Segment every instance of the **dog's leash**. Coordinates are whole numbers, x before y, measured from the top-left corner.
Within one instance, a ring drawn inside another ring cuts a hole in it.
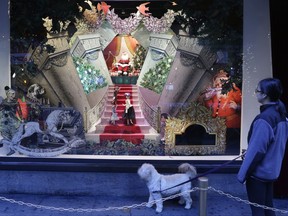
[[[241,157],[242,159],[246,153],[245,151],[244,153],[238,156],[231,160],[224,163],[219,166],[205,172],[201,174],[195,176],[195,177],[190,179],[186,181],[176,185],[169,188],[163,189],[165,190],[154,191],[151,193],[160,193],[171,189],[193,181],[198,178],[214,172],[215,171],[220,169],[235,161],[236,160]]]

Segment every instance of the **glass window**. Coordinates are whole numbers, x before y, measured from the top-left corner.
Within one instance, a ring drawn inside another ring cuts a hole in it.
[[[251,70],[243,62],[243,55],[247,56],[246,63],[255,55],[248,52],[254,49],[247,41],[243,40],[245,17],[250,14],[242,0],[232,1],[193,1],[186,5],[177,1],[176,5],[168,1],[157,1],[141,4],[137,1],[131,1],[125,5],[118,1],[96,2],[79,0],[69,4],[65,1],[42,1],[42,5],[35,0],[26,2],[10,0],[10,38],[11,50],[10,75],[7,84],[3,84],[3,98],[1,103],[0,124],[2,138],[2,146],[1,156],[55,157],[59,156],[75,158],[79,157],[118,156],[194,157],[227,156],[239,155],[244,146],[240,142],[242,134],[248,131],[242,129],[243,109],[248,109],[243,94],[251,95],[249,83],[242,83],[245,70]]]

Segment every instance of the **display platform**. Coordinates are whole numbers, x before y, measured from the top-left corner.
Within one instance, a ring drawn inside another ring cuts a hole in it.
[[[138,79],[138,76],[112,76],[111,78],[113,83],[116,84],[136,84]]]

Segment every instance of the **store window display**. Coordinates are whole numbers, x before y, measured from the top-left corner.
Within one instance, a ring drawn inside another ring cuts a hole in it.
[[[212,87],[208,87],[201,95],[199,99],[206,107],[212,110],[212,117],[218,117],[216,116],[222,117],[226,119],[226,124],[227,128],[240,128],[241,116],[241,100],[242,96],[241,89],[234,83],[232,83],[232,88],[226,93],[222,93],[222,88],[224,83],[229,81],[229,74],[225,70],[221,69],[213,78],[213,82]]]

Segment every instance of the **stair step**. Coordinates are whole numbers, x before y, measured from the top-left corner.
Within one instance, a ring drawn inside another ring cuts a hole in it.
[[[116,111],[120,111],[118,112],[123,111],[124,111],[125,107],[125,106],[118,104],[120,105],[117,105]],[[107,104],[105,110],[105,111],[112,112],[112,104]],[[134,110],[137,111],[135,110],[140,111],[141,111],[140,107],[141,106],[137,104],[133,104]]]
[[[127,141],[130,141],[128,140],[134,137],[136,137],[140,134],[127,134],[120,137],[117,133],[115,137],[115,134],[106,134],[107,140],[114,141],[115,141],[119,139],[123,139]],[[92,141],[98,143],[100,143],[100,136],[103,135],[92,133],[86,133],[85,135],[85,139],[88,141]],[[150,134],[142,134],[144,138],[144,139],[155,140],[159,141],[160,137],[159,134],[155,134],[148,133]]]
[[[113,112],[108,111],[104,111],[103,115],[101,116],[106,117],[111,117],[111,113]],[[142,117],[142,112],[140,111],[136,111],[135,109],[135,115],[136,119],[140,117]],[[121,118],[122,118],[122,116],[124,112],[124,110],[120,111],[117,111],[118,117]]]
[[[125,101],[126,97],[125,95],[119,95],[118,93],[117,99],[119,100],[120,99],[124,99]],[[114,96],[114,94],[108,94],[107,99],[112,101],[112,100]],[[129,98],[132,99],[138,99],[138,95],[135,95],[131,94],[133,95]]]
[[[123,93],[123,94],[127,91],[132,92],[130,91],[137,92],[138,88],[136,87],[120,87],[120,91],[119,89],[118,93]],[[114,92],[114,88],[108,88],[108,92]]]
[[[136,87],[136,85],[132,84],[112,84],[114,85],[110,85],[108,86],[113,88],[117,86],[121,88],[123,87],[123,88],[127,87],[131,88],[132,87]]]
[[[129,126],[124,125],[120,127],[120,126],[111,125],[107,125],[104,129],[104,133],[122,134],[133,134],[142,133],[141,128],[138,126],[133,125]]]
[[[95,130],[90,132],[86,135],[86,140],[90,140],[96,142],[100,142],[104,140],[115,141],[121,139],[131,142],[135,144],[140,144],[145,137],[154,140],[159,139],[159,135],[147,122],[142,113],[139,101],[138,90],[137,86],[133,85],[124,85],[118,85],[120,89],[117,95],[117,106],[116,111],[118,115],[119,119],[116,123],[117,125],[110,124],[110,119],[112,111],[112,102],[114,95],[114,90],[116,85],[110,85],[108,89],[107,101],[105,109],[98,124],[95,126]],[[135,125],[129,126],[124,125],[125,119],[121,118],[124,112],[125,106],[124,106],[126,98],[125,95],[128,91],[131,95],[131,102],[134,108],[136,117],[135,122],[134,120]]]
[[[123,132],[127,131],[129,132],[135,126],[127,126],[123,124],[123,120],[122,122],[121,120],[116,122],[117,125],[110,125],[114,127],[115,127],[115,133],[119,133],[119,131]],[[140,129],[141,133],[149,133],[151,129],[151,126],[149,125],[137,125]],[[109,127],[109,125],[97,125],[95,131],[93,133],[99,134],[103,133],[106,126]]]
[[[137,93],[138,89],[137,87],[132,87],[134,88],[121,88],[118,92],[118,94],[123,94],[128,91],[131,92]],[[108,88],[108,93],[114,93],[114,90],[116,89],[112,88]]]
[[[138,124],[139,125],[143,125],[147,124],[147,122],[145,118],[143,117],[137,117],[135,121],[137,125]],[[102,117],[100,123],[98,124],[105,125],[110,124],[110,116],[108,117]],[[121,122],[121,121],[123,122],[122,118],[119,118],[121,119],[117,121]]]
[[[125,104],[125,99],[124,98],[122,99],[123,98],[118,99],[117,97],[117,104],[122,104],[120,105]],[[132,98],[130,100],[133,105],[135,104],[139,104],[139,100],[137,97],[136,99]]]

